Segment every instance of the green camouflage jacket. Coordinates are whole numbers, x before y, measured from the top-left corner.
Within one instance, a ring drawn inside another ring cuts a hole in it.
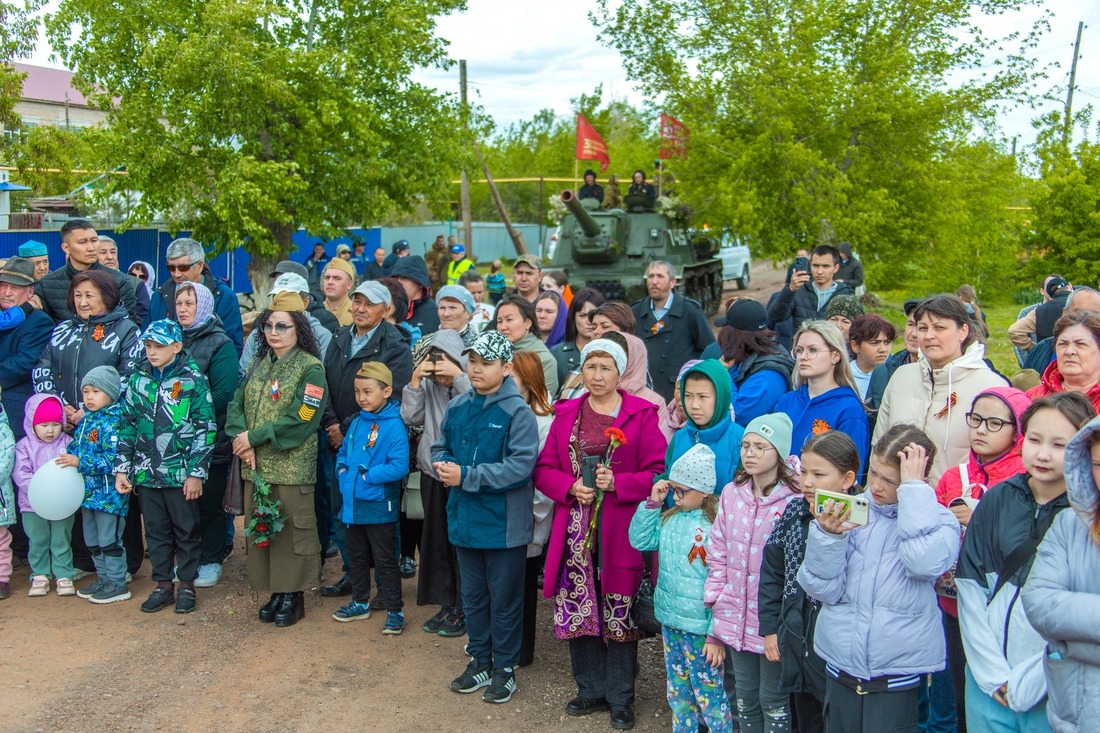
[[[216,434],[215,416],[207,380],[185,350],[162,372],[149,366],[147,362],[129,376],[122,403],[122,415],[118,433],[118,447],[114,471],[128,474],[136,487],[153,487],[164,488],[181,487],[189,476],[205,481]]]

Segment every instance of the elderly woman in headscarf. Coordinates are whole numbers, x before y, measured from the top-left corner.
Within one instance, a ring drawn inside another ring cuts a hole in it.
[[[201,283],[183,282],[176,289],[176,319],[182,327],[185,348],[208,379],[217,427],[215,445],[208,476],[199,501],[201,541],[199,572],[195,582],[196,587],[211,587],[220,580],[228,518],[222,507],[232,452],[229,439],[225,433],[226,412],[237,385],[238,365],[235,347],[215,312],[214,295]]]
[[[655,476],[664,470],[664,452],[668,443],[660,429],[656,404],[627,392],[620,383],[628,368],[627,352],[614,340],[603,338],[590,341],[581,352],[581,369],[587,394],[559,402],[534,474],[535,486],[556,503],[545,569],[544,596],[553,599],[556,637],[568,641],[578,696],[565,706],[572,716],[610,709],[613,727],[626,729],[633,726],[634,681],[637,670],[637,642],[641,634],[631,618],[631,606],[642,579],[644,564],[640,553],[629,544],[628,529],[635,507],[649,495]]]
[[[128,274],[141,280],[148,293],[149,297],[151,298],[155,289],[156,275],[155,269],[150,263],[143,261],[134,261],[127,270]]]

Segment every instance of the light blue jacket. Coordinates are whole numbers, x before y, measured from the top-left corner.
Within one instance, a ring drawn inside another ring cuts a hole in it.
[[[860,496],[871,502],[869,524],[838,535],[825,532],[816,520],[810,525],[805,558],[796,578],[807,594],[823,603],[816,627],[814,649],[827,663],[861,679],[921,674],[945,668],[946,651],[941,614],[932,582],[953,565],[960,547],[960,526],[952,513],[937,502],[933,488],[924,482],[907,481],[898,488],[899,504],[879,506],[868,491]]]
[[[1021,596],[1031,626],[1048,642],[1043,661],[1048,698],[1047,717],[1055,733],[1075,733],[1095,730],[1100,713],[1100,646],[1100,551],[1089,535],[1100,494],[1094,478],[1089,441],[1100,428],[1100,418],[1094,418],[1066,446],[1064,460],[1067,495],[1073,511],[1060,511],[1039,547]]]
[[[10,428],[6,412],[0,406],[0,528],[14,524],[16,520],[16,496],[13,488],[12,477],[15,455],[15,442],[13,433]]]
[[[638,506],[629,528],[629,539],[633,547],[640,551],[658,550],[658,574],[654,597],[655,613],[662,625],[695,634],[710,636],[713,621],[711,611],[704,606],[704,587],[708,572],[705,550],[712,524],[701,509],[686,512],[678,511],[662,523],[661,519],[662,507],[650,508],[647,501]]]

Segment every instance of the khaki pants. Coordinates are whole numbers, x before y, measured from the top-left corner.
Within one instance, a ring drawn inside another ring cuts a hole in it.
[[[318,585],[321,571],[321,547],[318,539],[314,501],[314,484],[304,485],[271,485],[271,498],[282,502],[283,513],[287,518],[282,530],[275,534],[268,546],[263,549],[252,544],[252,538],[246,537],[246,566],[250,587],[255,591],[266,591],[274,593],[284,593],[308,590]],[[244,487],[246,521],[251,516],[253,483],[249,480]]]

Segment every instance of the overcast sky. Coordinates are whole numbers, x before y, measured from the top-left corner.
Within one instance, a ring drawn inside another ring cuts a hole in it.
[[[626,79],[617,52],[598,43],[596,30],[588,19],[593,0],[557,0],[543,3],[532,0],[468,0],[468,11],[439,19],[439,35],[448,41],[450,57],[467,60],[470,100],[482,106],[501,128],[549,106],[562,116],[569,112],[569,100],[602,84],[604,93],[640,105],[644,100]],[[1052,69],[1044,88],[1056,87],[1058,96],[1064,100],[1077,22],[1085,21],[1081,59],[1078,64],[1076,107],[1089,103],[1100,105],[1100,0],[1045,0],[1044,7],[1055,13],[1050,32],[1034,54],[1041,63],[1059,62],[1061,69]],[[1025,145],[1035,138],[1029,122],[1040,113],[1027,108],[1003,115],[1002,124],[1006,137],[1019,136]],[[458,66],[445,72],[425,71],[417,77],[443,91],[458,93]],[[1028,13],[998,20],[997,31],[1028,27],[1039,11],[1031,9]],[[48,47],[42,41],[32,63],[50,65]]]

